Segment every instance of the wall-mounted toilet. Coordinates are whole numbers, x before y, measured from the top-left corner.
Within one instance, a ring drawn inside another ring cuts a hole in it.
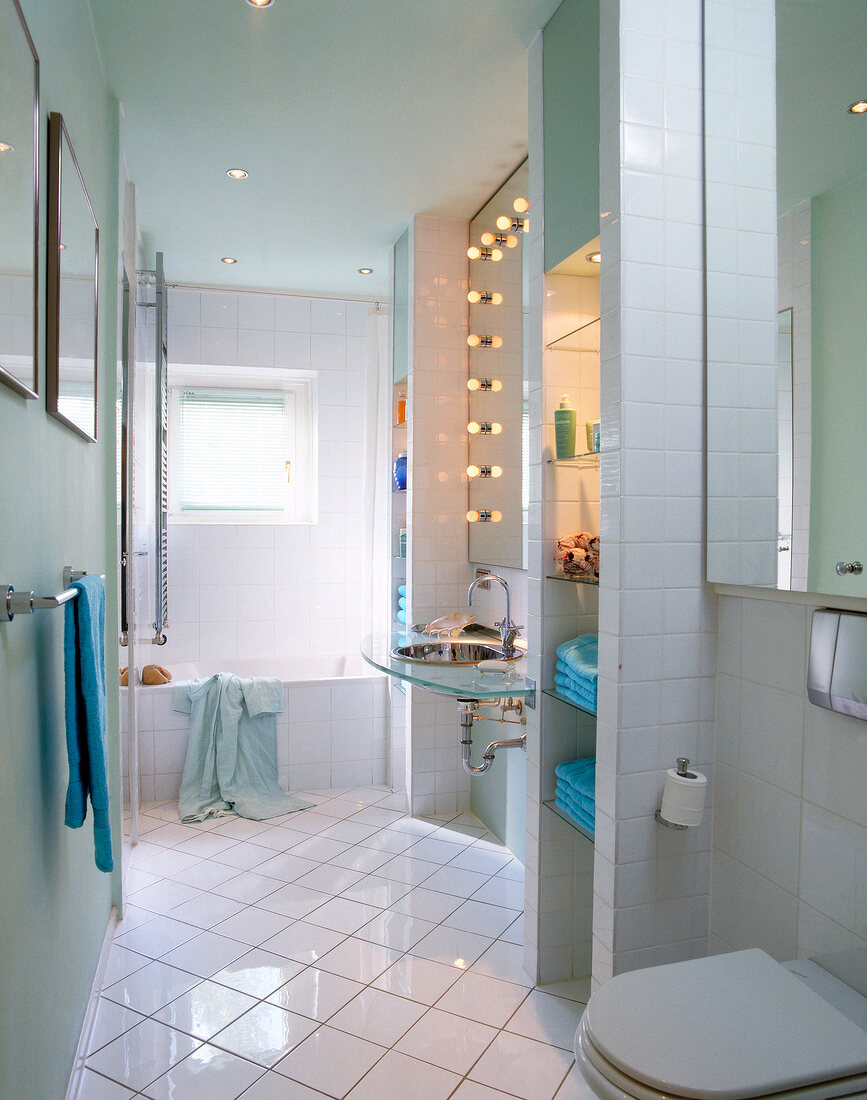
[[[759,949],[752,949],[629,972],[611,979],[591,996],[575,1037],[576,1068],[596,1096],[608,1100],[824,1100],[840,1097],[867,1097],[867,1000],[811,962],[781,964]]]

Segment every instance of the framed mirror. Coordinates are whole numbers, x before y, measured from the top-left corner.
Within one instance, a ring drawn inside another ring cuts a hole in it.
[[[527,296],[526,253],[522,226],[529,217],[526,204],[529,181],[529,166],[525,160],[470,222],[470,244],[480,255],[470,255],[469,326],[470,335],[469,422],[469,560],[491,566],[526,568],[528,457],[526,443],[526,358],[524,313]]]
[[[867,394],[863,360],[867,323],[863,300],[867,251],[867,91],[864,84],[867,27],[862,0],[705,0],[705,140],[707,232],[708,580],[832,595],[867,596],[867,545],[867,439],[863,415]]]
[[[37,320],[38,284],[38,197],[39,61],[18,0],[0,0],[0,380],[25,398],[36,398],[38,389]]]
[[[53,113],[49,117],[48,214],[46,391],[47,411],[85,439],[95,441],[97,437],[97,373],[98,299],[97,292],[99,231],[69,136],[61,114]]]

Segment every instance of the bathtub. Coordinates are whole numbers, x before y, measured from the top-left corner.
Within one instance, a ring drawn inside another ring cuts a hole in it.
[[[171,662],[172,681],[164,685],[139,685],[136,693],[138,717],[140,794],[141,801],[175,800],[178,796],[188,740],[190,715],[173,710],[173,694],[188,681],[207,678],[218,673],[231,673],[243,678],[262,676],[281,680],[284,685],[284,712],[277,716],[278,776],[283,789],[294,791],[386,783],[389,721],[388,678],[372,668],[357,654],[339,654],[256,658],[202,659]],[[127,689],[121,687],[122,740],[124,748],[124,791],[128,799],[129,740],[125,728]]]

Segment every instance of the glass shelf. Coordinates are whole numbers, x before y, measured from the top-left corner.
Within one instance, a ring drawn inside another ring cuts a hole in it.
[[[595,837],[593,833],[581,825],[558,806],[554,800],[547,800],[542,803],[545,806],[569,825],[577,832],[594,844],[595,844]]]
[[[596,712],[575,702],[567,697],[559,693],[556,689],[550,688],[543,688],[542,691],[543,694],[559,701],[577,710],[596,718]]]
[[[583,576],[569,576],[562,574],[552,574],[546,576],[546,579],[565,581],[569,583],[586,584],[594,586],[599,586],[599,579],[595,577]]]
[[[601,327],[600,318],[596,318],[547,344],[545,349],[552,350],[598,352],[600,348],[600,333]]]
[[[560,459],[547,459],[548,464],[557,465],[584,466],[591,466],[599,463],[600,456],[600,452],[586,452]]]
[[[392,656],[391,649],[416,642],[430,643],[431,637],[405,628],[391,632],[368,636],[362,641],[361,654],[365,661],[390,676],[410,684],[455,697],[481,700],[509,697],[526,699],[528,706],[532,706],[535,698],[535,681],[523,675],[524,660],[515,661],[515,672],[508,678],[481,674],[474,665],[468,665],[402,660]]]

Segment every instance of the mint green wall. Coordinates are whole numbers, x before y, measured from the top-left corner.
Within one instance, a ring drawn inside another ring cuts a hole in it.
[[[864,258],[867,253],[867,174],[813,199],[811,211],[812,300],[812,451],[809,590],[828,594],[867,595],[867,575],[838,577],[834,568],[838,560],[862,560],[867,542],[867,511],[850,505],[851,478],[861,479],[867,467],[867,432],[864,419],[867,406],[867,374],[863,366],[867,335],[867,319],[863,299]]]
[[[2,835],[0,858],[0,1096],[5,1100],[62,1100],[112,905],[120,896],[120,851],[113,876],[95,869],[90,813],[81,831],[63,825],[67,770],[63,716],[62,610],[37,612],[0,626],[0,808]],[[59,592],[63,565],[105,573],[110,600],[106,634],[110,656],[116,635],[116,533],[114,404],[116,365],[117,105],[106,92],[92,38],[88,6],[80,0],[21,0],[40,61],[41,97],[40,323],[44,320],[47,114],[56,110],[63,114],[100,228],[100,441],[88,445],[44,412],[44,322],[40,324],[40,399],[25,401],[0,384],[0,506],[0,582],[42,593]],[[113,789],[119,791],[117,673],[112,656],[108,688],[108,720]],[[112,825],[116,838],[120,830],[120,804],[115,802]]]
[[[543,36],[544,238],[544,267],[548,271],[599,234],[599,0],[564,0],[545,27]]]
[[[489,771],[471,779],[470,802],[471,810],[496,837],[502,841],[521,863],[525,863],[526,829],[526,754],[518,748],[509,748],[498,751]],[[474,751],[474,762],[480,762],[485,733],[490,732],[489,740],[516,735],[507,726],[502,734],[496,731],[504,728],[485,723],[476,727],[474,741],[480,747]]]

